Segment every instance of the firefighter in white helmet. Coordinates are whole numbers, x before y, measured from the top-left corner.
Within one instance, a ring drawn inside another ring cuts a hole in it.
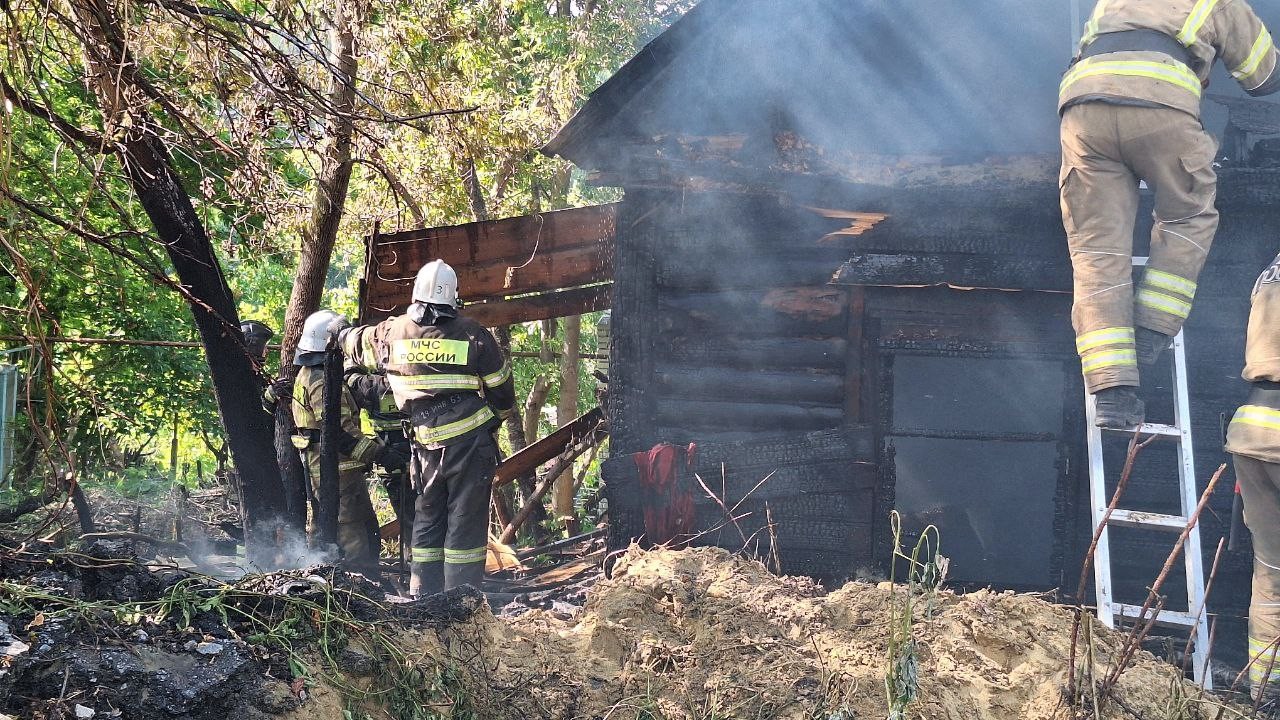
[[[408,459],[404,454],[362,434],[359,421],[359,409],[344,383],[341,387],[341,416],[339,420],[339,482],[338,543],[343,555],[343,565],[376,576],[379,544],[377,520],[368,493],[366,478],[373,462],[404,468]],[[318,494],[320,434],[324,421],[324,361],[328,344],[337,332],[349,326],[347,319],[329,310],[321,310],[307,317],[295,354],[294,363],[299,368],[293,387],[292,406],[296,429],[292,440],[300,452],[314,491]]]
[[[341,334],[343,348],[349,359],[371,371],[385,371],[397,405],[410,419],[414,454],[411,475],[417,498],[411,551],[412,567],[411,595],[419,596],[467,584],[479,587],[483,579],[487,547],[488,514],[493,473],[499,456],[493,432],[514,406],[514,389],[510,367],[492,333],[458,312],[457,275],[449,265],[436,259],[418,271],[408,312],[373,326],[358,327]]]
[[[1074,270],[1073,322],[1087,390],[1097,396],[1097,424],[1125,430],[1144,421],[1144,407],[1137,395],[1139,365],[1153,365],[1189,315],[1200,272],[1217,230],[1215,144],[1200,122],[1201,95],[1215,61],[1221,59],[1241,87],[1253,96],[1280,91],[1276,52],[1271,35],[1245,0],[1099,0],[1085,28],[1078,53],[1061,82],[1059,103],[1062,158],[1060,181],[1062,213]],[[1134,291],[1131,259],[1140,179],[1154,189],[1154,222],[1149,260]]]

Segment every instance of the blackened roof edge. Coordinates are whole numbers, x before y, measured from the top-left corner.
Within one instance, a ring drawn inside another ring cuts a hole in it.
[[[540,150],[545,156],[561,156],[582,167],[590,154],[590,146],[639,94],[649,87],[676,58],[733,7],[742,4],[743,0],[703,0],[647,44],[602,85],[590,94],[587,102]]]

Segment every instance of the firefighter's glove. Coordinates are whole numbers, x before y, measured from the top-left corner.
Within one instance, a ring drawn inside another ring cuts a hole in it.
[[[391,445],[383,445],[373,460],[388,471],[400,471],[406,469],[409,462],[409,454],[402,449]]]
[[[347,455],[353,460],[364,463],[371,463],[376,461],[382,451],[383,446],[375,439],[367,437],[363,437],[356,441],[349,451],[340,447],[340,451]],[[345,436],[349,439],[351,436]]]
[[[264,409],[270,414],[274,414],[280,401],[291,397],[292,382],[287,378],[282,377],[277,379],[270,384],[265,390],[262,397],[262,404]]]

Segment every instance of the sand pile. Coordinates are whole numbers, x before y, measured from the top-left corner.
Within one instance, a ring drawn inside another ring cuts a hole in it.
[[[616,566],[612,579],[600,582],[576,618],[535,610],[512,620],[498,620],[486,611],[440,635],[430,632],[406,632],[404,642],[459,681],[438,711],[444,717],[667,719],[776,718],[839,720],[886,718],[884,681],[891,604],[905,596],[902,588],[854,583],[827,595],[808,579],[774,577],[760,565],[712,548],[680,551],[630,551]],[[987,592],[957,596],[945,591],[937,596],[931,620],[919,608],[913,633],[919,662],[919,700],[909,708],[908,717],[938,720],[1042,720],[1071,718],[1072,711],[1062,699],[1070,654],[1071,611],[1028,596]],[[1207,700],[1174,702],[1174,698],[1199,695],[1172,667],[1140,652],[1101,718],[1212,718],[1218,709]],[[1094,644],[1100,678],[1121,636],[1100,630]]]

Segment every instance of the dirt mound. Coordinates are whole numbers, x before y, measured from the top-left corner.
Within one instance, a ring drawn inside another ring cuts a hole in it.
[[[617,564],[612,579],[600,582],[580,616],[567,620],[539,610],[508,621],[479,618],[486,630],[487,680],[507,696],[528,695],[523,717],[572,718],[783,718],[837,720],[886,717],[884,682],[892,605],[906,598],[903,588],[855,583],[827,595],[808,579],[776,577],[759,565],[714,549],[630,552]],[[1063,699],[1070,653],[1071,611],[1028,596],[988,592],[959,595],[938,593],[930,619],[918,607],[913,634],[917,646],[919,698],[907,715],[940,720],[1066,719],[1072,712]],[[1124,674],[1102,717],[1201,717],[1205,706],[1178,699],[1198,693],[1174,668],[1143,653]],[[1100,678],[1122,638],[1100,630],[1093,645]],[[1186,712],[1169,714],[1173,702],[1181,704]]]
[[[733,719],[873,720],[886,717],[885,668],[900,668],[918,694],[905,717],[933,720],[1070,720],[1075,716],[1063,693],[1068,677],[1072,612],[1028,596],[987,592],[915,596],[912,657],[888,661],[893,617],[900,618],[909,593],[902,587],[853,583],[829,594],[809,579],[772,576],[762,565],[716,549],[644,552],[634,548],[619,560],[610,579],[599,581],[580,610],[565,603],[497,619],[479,593],[469,588],[411,602],[379,603],[375,587],[329,568],[254,576],[232,585],[160,570],[108,553],[83,551],[76,562],[97,558],[103,563],[80,568],[53,554],[35,575],[9,579],[0,565],[0,709],[27,720],[69,717],[75,703],[106,717],[141,718],[285,717],[291,720],[362,718],[489,720],[507,719],[722,720]],[[1096,718],[1209,720],[1219,707],[1182,679],[1176,669],[1141,652]],[[1121,644],[1121,636],[1099,629],[1091,645],[1096,676],[1102,677]]]

